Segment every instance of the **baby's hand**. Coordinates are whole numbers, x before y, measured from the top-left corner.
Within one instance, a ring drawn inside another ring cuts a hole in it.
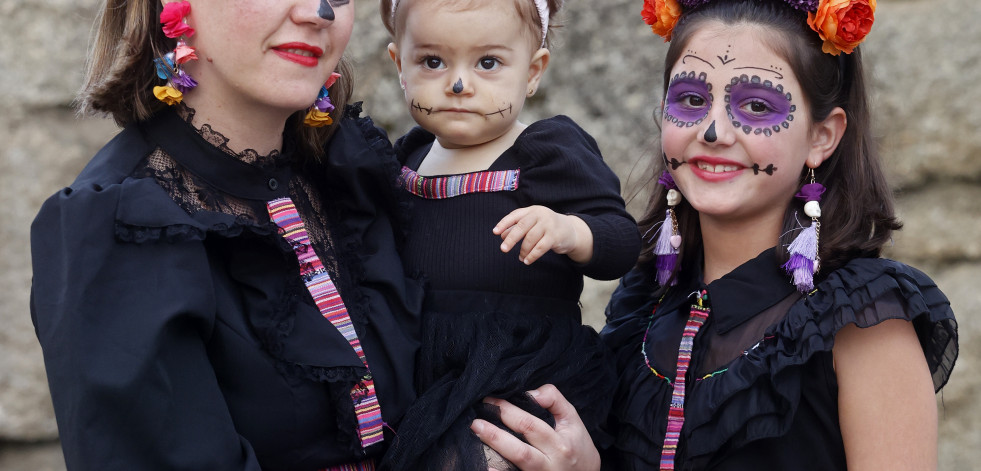
[[[550,250],[560,254],[566,254],[575,262],[586,263],[591,259],[593,241],[592,234],[587,224],[580,217],[558,214],[546,207],[537,205],[514,210],[497,223],[492,232],[502,237],[501,251],[508,252],[521,240],[519,259],[528,266]]]

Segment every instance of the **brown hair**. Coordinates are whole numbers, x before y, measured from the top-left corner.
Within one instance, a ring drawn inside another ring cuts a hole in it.
[[[380,13],[383,23],[397,44],[400,40],[404,27],[406,15],[402,14],[406,10],[405,5],[416,0],[400,0],[398,9],[393,14],[392,9],[393,0],[380,0]],[[529,27],[530,37],[536,42],[536,46],[542,43],[542,31],[539,13],[533,0],[513,0],[519,16]],[[549,11],[549,32],[561,26],[557,23],[557,14],[563,5],[565,0],[547,0]],[[551,43],[551,34],[546,34],[545,47],[549,47]],[[459,0],[441,0],[446,4]],[[464,3],[461,7],[469,5]]]
[[[76,98],[76,107],[81,114],[102,114],[111,116],[120,127],[145,120],[168,106],[153,96],[152,87],[165,84],[156,75],[153,60],[174,49],[177,41],[163,35],[159,19],[162,6],[160,0],[105,0],[96,20],[97,27],[93,45],[86,64],[85,81]],[[336,128],[337,124],[320,128],[305,127],[302,123],[305,110],[296,113],[289,121],[294,126],[298,142],[306,154],[319,158],[324,155],[324,146]],[[343,58],[336,68],[343,76],[331,87],[331,98],[338,110],[343,110],[350,99],[353,88],[352,69]]]
[[[671,69],[700,25],[710,21],[719,21],[727,25],[756,24],[781,37],[768,43],[773,50],[787,61],[799,83],[811,111],[811,122],[822,122],[836,106],[846,111],[847,126],[839,144],[832,154],[815,172],[816,181],[824,184],[827,190],[822,196],[822,210],[819,252],[821,274],[827,274],[856,257],[877,257],[893,231],[903,226],[895,217],[893,197],[882,170],[876,144],[872,134],[870,109],[860,51],[857,47],[852,54],[831,55],[821,52],[822,40],[806,23],[806,15],[779,2],[746,1],[711,2],[684,14],[675,29],[664,63],[664,85],[666,90]],[[683,241],[678,266],[683,266],[683,260],[694,260],[701,251],[701,235],[697,212],[684,200],[675,208]],[[782,263],[789,257],[786,248],[801,229],[798,220],[803,219],[803,202],[794,198],[784,217],[783,234],[779,240],[778,253]],[[651,195],[647,211],[639,223],[642,233],[653,234],[655,225],[663,219],[667,206],[664,186],[656,185]],[[641,258],[641,264],[653,264],[654,241],[647,235]],[[654,179],[665,169],[662,159],[655,159]],[[806,167],[800,175],[801,184],[808,182]]]

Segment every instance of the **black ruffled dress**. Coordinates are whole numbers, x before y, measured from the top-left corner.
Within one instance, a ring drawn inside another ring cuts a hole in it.
[[[522,401],[524,392],[547,383],[555,384],[577,407],[598,446],[608,445],[608,437],[599,427],[607,417],[614,387],[613,360],[592,328],[582,325],[578,301],[583,285],[583,275],[605,279],[618,278],[635,264],[640,244],[638,231],[619,194],[619,180],[603,161],[595,141],[566,116],[532,123],[486,172],[421,178],[415,172],[434,141],[433,135],[417,127],[396,143],[396,153],[405,164],[403,179],[412,195],[411,227],[404,256],[409,272],[421,271],[428,279],[417,380],[420,396],[398,429],[398,436],[383,464],[383,469],[416,470],[487,471],[481,444],[468,427],[476,416],[494,421],[495,412],[482,409],[481,401],[486,395]],[[547,206],[558,213],[577,215],[588,224],[594,235],[594,254],[589,264],[581,265],[551,251],[528,267],[518,260],[518,248],[509,253],[500,252],[501,238],[491,232],[497,222],[513,210],[535,204]],[[537,404],[525,404],[529,410],[551,419]]]
[[[368,372],[346,339],[319,311],[301,277],[296,255],[270,220],[265,202],[289,195],[303,219],[314,248],[340,292],[368,360],[385,422],[395,423],[414,399],[412,373],[423,284],[404,276],[398,254],[400,201],[396,164],[386,136],[351,108],[330,143],[324,163],[294,155],[287,135],[283,152],[263,157],[251,151],[236,155],[227,150],[224,137],[205,126],[198,131],[189,124],[192,111],[167,109],[147,121],[128,126],[93,158],[74,183],[46,201],[32,226],[33,283],[30,309],[43,353],[66,463],[72,470],[314,470],[367,461],[381,454],[390,440],[362,449],[350,390]]]
[[[608,324],[601,335],[616,351],[620,380],[613,413],[616,423],[616,443],[604,457],[604,468],[628,471],[658,469],[666,434],[681,340],[696,290],[707,290],[711,313],[696,335],[687,375],[683,422],[674,464],[678,470],[846,470],[837,406],[837,383],[832,364],[832,348],[836,333],[848,323],[867,328],[890,318],[910,320],[920,340],[937,391],[946,383],[957,355],[956,323],[946,298],[929,277],[912,267],[886,259],[859,258],[826,276],[807,297],[798,293],[778,264],[773,248],[706,286],[696,280],[682,280],[659,302],[652,294],[656,287],[652,273],[638,268],[625,276],[607,308]]]

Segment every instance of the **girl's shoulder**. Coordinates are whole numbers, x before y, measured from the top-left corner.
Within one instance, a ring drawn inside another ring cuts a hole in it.
[[[690,450],[695,455],[710,453],[728,443],[740,445],[756,439],[784,436],[792,426],[794,415],[802,400],[802,376],[830,357],[836,335],[845,325],[854,324],[861,328],[871,327],[891,318],[909,321],[916,331],[933,379],[935,390],[939,390],[948,380],[958,353],[956,322],[946,297],[929,277],[917,269],[895,261],[878,258],[859,258],[832,272],[810,292],[791,305],[785,316],[765,330],[761,340],[728,365],[724,373],[702,383],[700,393],[710,404],[726,404],[726,407],[692,408],[685,425],[691,429]],[[723,430],[712,424],[726,423],[731,426]]]
[[[798,338],[823,338],[818,344],[829,350],[838,331],[846,325],[853,324],[861,328],[871,327],[889,319],[899,319],[911,322],[918,336],[933,377],[935,390],[940,390],[948,380],[958,353],[957,323],[948,299],[934,280],[918,269],[897,261],[881,258],[856,258],[832,272],[816,286],[815,290],[792,307],[785,321],[776,330],[783,335],[793,335]]]

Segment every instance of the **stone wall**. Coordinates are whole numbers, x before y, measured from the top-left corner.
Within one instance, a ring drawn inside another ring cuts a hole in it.
[[[981,89],[977,82],[981,75],[981,4],[973,0],[881,0],[873,33],[864,47],[875,93],[876,128],[891,179],[899,193],[899,208],[906,225],[887,254],[930,272],[950,298],[960,324],[961,354],[951,382],[940,397],[940,470],[973,470],[981,459],[981,365],[981,297],[973,283],[981,277],[981,161]],[[79,82],[88,37],[98,0],[0,0],[0,133],[0,198],[5,202],[0,213],[0,305],[0,419],[0,470],[64,470],[38,346],[29,318],[28,297],[30,286],[29,224],[43,199],[71,181],[92,153],[117,130],[108,120],[76,119],[70,105]],[[666,47],[639,21],[640,0],[570,0],[544,85],[525,110],[525,122],[559,113],[569,115],[595,136],[608,160],[625,182],[628,196],[643,183],[642,172],[651,156],[654,127],[650,114],[660,99],[660,60]],[[349,52],[358,64],[358,95],[366,101],[366,111],[395,135],[410,127],[385,46],[388,41],[372,1],[358,1],[358,22]],[[582,298],[589,323],[602,325],[602,307],[614,284],[591,282]],[[630,205],[635,214],[643,208],[643,194]]]

